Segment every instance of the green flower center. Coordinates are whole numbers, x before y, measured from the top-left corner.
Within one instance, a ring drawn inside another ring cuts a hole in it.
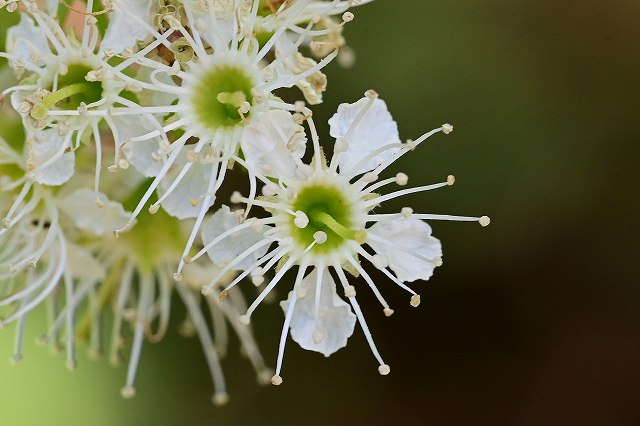
[[[252,80],[242,69],[227,65],[213,68],[205,73],[199,82],[194,86],[192,101],[197,119],[202,125],[211,130],[217,130],[223,128],[230,128],[240,125],[250,114],[249,110],[243,111],[246,106],[250,107],[253,101],[252,90],[254,85]]]
[[[316,253],[326,253],[339,248],[346,240],[357,240],[362,231],[354,230],[352,207],[342,192],[337,188],[329,185],[315,184],[304,188],[300,191],[296,200],[292,207],[293,211],[302,211],[307,215],[309,222],[305,228],[298,228],[293,222],[292,217],[290,226],[293,238],[302,246],[308,247],[314,240],[314,234],[320,231],[326,233],[327,239],[323,244],[315,244],[311,250]]]
[[[85,77],[88,73],[92,71],[92,68],[84,64],[73,64],[68,66],[67,74],[58,76],[57,90],[49,94],[42,99],[40,103],[35,105],[31,114],[34,119],[44,119],[49,109],[53,107],[68,110],[76,110],[82,103],[89,104],[99,101],[102,97],[103,91],[103,87],[101,81],[87,81]]]
[[[60,95],[61,99],[57,101],[56,106],[63,109],[76,109],[81,103],[90,104],[98,101],[101,99],[103,91],[102,83],[99,81],[91,82],[86,80],[86,75],[93,70],[89,66],[82,64],[73,64],[68,67],[68,72],[64,75],[59,76],[58,81],[58,91],[54,93],[68,92],[68,96]]]

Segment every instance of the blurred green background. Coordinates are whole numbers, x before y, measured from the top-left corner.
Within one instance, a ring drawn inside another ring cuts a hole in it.
[[[403,138],[413,138],[448,121],[456,127],[450,136],[438,135],[396,165],[389,173],[407,172],[413,185],[434,183],[453,173],[458,181],[453,187],[405,198],[398,204],[384,206],[388,212],[409,204],[418,212],[492,216],[490,228],[467,223],[433,223],[434,234],[443,241],[444,263],[431,280],[413,285],[422,294],[422,305],[414,310],[403,292],[381,279],[381,289],[397,313],[386,319],[371,293],[358,294],[376,342],[392,371],[388,377],[380,377],[361,330],[357,329],[347,348],[328,358],[301,350],[291,339],[287,347],[282,387],[257,387],[250,365],[233,349],[224,363],[231,399],[227,407],[215,408],[210,402],[211,387],[198,340],[181,338],[175,330],[184,309],[176,303],[172,334],[161,343],[144,345],[135,400],[120,399],[126,368],[111,368],[106,361],[81,360],[77,372],[66,371],[63,358],[31,343],[43,326],[35,316],[27,325],[32,332],[22,364],[10,366],[12,329],[0,331],[0,381],[0,425],[375,424],[640,424],[640,289],[638,277],[638,137],[640,129],[640,3],[633,1],[380,0],[354,10],[356,19],[347,26],[346,38],[359,57],[353,69],[328,66],[329,85],[324,104],[314,109],[325,143],[330,141],[326,121],[341,102],[354,102],[368,88],[377,89],[397,121]],[[276,305],[259,308],[253,321],[265,357],[274,365],[283,314]],[[289,288],[279,287],[282,298]]]

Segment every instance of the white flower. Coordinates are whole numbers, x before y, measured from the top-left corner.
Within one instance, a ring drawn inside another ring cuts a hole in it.
[[[265,184],[263,198],[245,197],[235,193],[231,201],[263,207],[272,217],[264,219],[249,219],[211,240],[212,235],[203,235],[205,246],[191,261],[214,249],[236,233],[251,231],[261,233],[262,239],[241,253],[233,252],[234,260],[227,264],[203,291],[210,294],[221,275],[232,269],[245,270],[220,293],[221,300],[230,295],[226,292],[250,273],[253,282],[261,282],[266,271],[278,264],[275,275],[241,319],[248,325],[251,314],[290,269],[299,265],[293,289],[282,306],[286,313],[275,374],[271,383],[278,385],[283,381],[280,375],[287,332],[290,327],[293,339],[305,348],[329,355],[345,345],[357,318],[379,366],[379,373],[385,375],[391,371],[378,352],[355,297],[356,289],[348,281],[345,271],[356,277],[362,277],[380,302],[387,317],[393,313],[374,282],[361,264],[361,260],[365,260],[381,271],[393,282],[411,294],[411,304],[416,307],[421,299],[405,282],[429,278],[435,267],[440,265],[442,253],[439,241],[431,236],[431,228],[421,220],[439,220],[477,221],[484,226],[488,224],[488,217],[468,217],[422,214],[414,214],[408,207],[396,214],[372,214],[371,210],[383,202],[404,195],[444,187],[453,184],[453,176],[441,183],[400,190],[384,195],[373,192],[389,184],[406,185],[408,177],[402,173],[378,182],[378,175],[400,157],[437,132],[450,133],[453,128],[448,124],[423,135],[415,141],[404,144],[399,142],[395,123],[375,92],[369,91],[363,99],[351,105],[342,105],[331,120],[332,132],[338,137],[330,163],[326,164],[321,151],[313,120],[307,117],[315,150],[312,165],[291,163],[292,170],[279,177],[279,186],[257,173],[257,177]],[[334,277],[338,280],[356,316],[336,293]],[[250,267],[237,268],[246,259],[259,257]],[[274,248],[262,255],[255,253],[275,244]],[[374,251],[365,249],[366,244]]]
[[[111,58],[98,54],[99,33],[95,17],[90,13],[86,14],[82,38],[78,41],[73,34],[67,35],[54,18],[40,10],[35,2],[23,1],[28,13],[21,13],[20,23],[7,30],[7,53],[0,52],[0,57],[8,58],[12,67],[19,76],[27,75],[20,84],[4,89],[2,96],[11,94],[11,105],[22,115],[25,128],[34,142],[30,148],[31,160],[27,171],[40,183],[59,186],[73,175],[73,152],[90,136],[96,148],[94,189],[98,197],[102,164],[102,139],[99,125],[104,122],[110,129],[117,147],[114,167],[125,166],[129,163],[122,159],[121,138],[137,136],[141,134],[131,130],[132,120],[119,119],[118,106],[137,107],[136,103],[126,98],[125,90],[138,89],[129,85],[124,79],[123,68],[116,68],[107,61]],[[153,116],[142,111],[136,119],[139,129],[145,133],[162,127]],[[154,143],[156,152],[161,139],[161,135],[148,139]],[[134,165],[144,161],[133,159]],[[127,156],[136,154],[125,150]]]

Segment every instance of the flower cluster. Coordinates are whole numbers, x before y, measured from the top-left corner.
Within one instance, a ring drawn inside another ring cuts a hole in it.
[[[26,315],[41,304],[49,305],[50,324],[41,342],[66,349],[68,366],[76,367],[76,340],[87,341],[93,355],[108,351],[113,363],[121,362],[124,347],[131,346],[124,396],[132,397],[143,341],[159,341],[168,329],[173,291],[184,301],[188,314],[180,330],[199,336],[215,388],[214,403],[228,400],[219,359],[226,353],[228,327],[233,328],[260,381],[279,385],[287,334],[302,347],[328,356],[344,346],[359,322],[383,376],[391,371],[377,349],[356,298],[356,286],[367,284],[388,316],[394,313],[365,267],[368,263],[409,294],[411,306],[419,306],[420,296],[406,284],[428,279],[442,262],[442,249],[426,220],[474,221],[488,226],[489,218],[417,213],[407,206],[397,213],[374,213],[385,201],[454,184],[453,175],[439,183],[382,193],[388,185],[406,186],[409,178],[403,172],[382,180],[381,176],[395,161],[437,133],[449,134],[454,128],[447,123],[409,142],[401,142],[396,124],[383,101],[371,89],[356,103],[341,105],[329,121],[332,157],[325,156],[309,106],[320,103],[328,81],[322,69],[334,59],[347,68],[354,59],[341,31],[354,17],[350,7],[372,1],[272,0],[126,0],[86,1],[83,11],[58,1],[0,0],[0,9],[19,14],[19,22],[6,30],[6,51],[0,52],[14,77],[3,77],[1,100],[6,110],[13,109],[21,131],[0,135],[0,327],[16,322],[15,361],[21,359]],[[266,366],[251,333],[250,315],[291,272],[293,280],[287,299],[280,303],[285,315],[275,373]],[[229,200],[217,200],[230,169],[239,169],[247,175],[248,195],[235,191]],[[259,294],[249,305],[237,284],[250,280]],[[282,89],[296,86],[299,101],[285,102]]]

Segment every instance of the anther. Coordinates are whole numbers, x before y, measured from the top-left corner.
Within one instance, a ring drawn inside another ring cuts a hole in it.
[[[294,224],[299,228],[303,229],[304,228],[309,224],[309,220],[306,214],[302,211],[296,211],[295,214]]]
[[[345,12],[342,16],[343,21],[346,22],[351,22],[354,18],[354,14],[350,12]]]
[[[128,169],[129,165],[129,162],[125,159],[120,159],[119,158],[118,163],[119,168],[124,169]]]
[[[241,315],[239,318],[239,322],[241,325],[248,326],[250,323],[250,318],[246,315]]]
[[[369,89],[363,94],[370,99],[375,99],[379,96],[377,92],[371,89]]]
[[[28,266],[31,268],[36,268],[37,266],[37,261],[35,260],[31,260],[28,262]]]
[[[447,123],[442,125],[442,132],[445,134],[450,134],[453,130],[453,126],[450,124]]]
[[[386,317],[390,317],[394,312],[394,310],[390,308],[384,308],[384,310],[383,311]]]
[[[490,218],[487,216],[482,216],[479,220],[480,225],[484,227],[488,226],[490,223]]]
[[[120,392],[122,397],[126,399],[130,399],[134,397],[136,393],[136,391],[134,387],[130,386],[126,386],[122,388]]]
[[[241,203],[243,202],[243,198],[239,191],[234,191],[231,196],[230,199],[231,202],[235,204]]]
[[[281,385],[283,381],[282,377],[278,375],[274,375],[271,379],[271,383],[276,386],[277,386]]]
[[[396,183],[401,186],[403,186],[407,184],[408,182],[408,176],[404,173],[398,173],[396,176]]]
[[[295,110],[296,112],[303,113],[305,109],[305,102],[303,101],[296,101],[294,104]]]
[[[354,286],[350,285],[345,288],[345,297],[349,298],[357,296],[356,295],[356,291]]]
[[[411,306],[416,307],[418,307],[419,306],[421,301],[420,296],[421,295],[416,294],[414,295],[412,295],[410,302]]]
[[[376,182],[374,181],[378,180],[379,176],[371,172],[368,172],[364,174],[362,178],[364,182],[369,183]]]
[[[323,331],[321,330],[315,330],[313,333],[313,339],[314,343],[318,344],[323,340],[325,335]]]
[[[229,291],[228,290],[224,290],[220,292],[219,296],[219,300],[222,302],[224,302],[229,295]]]
[[[157,204],[152,204],[148,209],[149,213],[151,214],[155,214],[159,211],[159,207],[161,207]]]
[[[181,273],[177,272],[173,274],[173,278],[175,282],[181,282],[183,278]]]
[[[450,186],[454,184],[455,182],[455,177],[453,175],[449,175],[448,177],[447,175],[447,184]]]
[[[183,255],[183,260],[185,264],[191,264],[193,260],[192,259],[190,256],[185,255],[184,257]]]
[[[390,373],[390,369],[389,365],[385,364],[378,366],[378,371],[380,375],[387,375]]]
[[[389,265],[387,257],[383,255],[377,254],[372,257],[372,261],[374,266],[379,269],[384,269]]]
[[[323,231],[318,231],[313,234],[314,241],[315,240],[317,244],[322,244],[326,242],[328,237],[326,233]]]
[[[227,393],[217,393],[213,395],[212,400],[213,404],[217,406],[221,406],[226,404],[229,400],[229,397]]]
[[[103,201],[98,198],[95,201],[95,205],[99,208],[103,208],[105,205]]]

